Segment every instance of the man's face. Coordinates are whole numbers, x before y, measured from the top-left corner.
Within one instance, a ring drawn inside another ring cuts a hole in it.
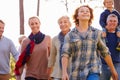
[[[107,29],[116,29],[116,28],[118,25],[118,19],[115,17],[110,17],[108,21],[107,22]]]
[[[4,24],[0,22],[0,37],[1,37],[4,31]]]

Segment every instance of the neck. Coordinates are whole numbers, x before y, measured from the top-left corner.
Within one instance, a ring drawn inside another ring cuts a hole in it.
[[[113,33],[115,32],[115,29],[112,29],[108,30],[108,32]]]
[[[0,40],[2,37],[2,35],[0,35]]]
[[[88,22],[84,21],[85,22],[80,22],[80,23],[77,28],[78,30],[78,31],[82,32],[86,32],[87,31],[89,26],[88,27]]]
[[[33,34],[34,35],[38,33],[39,31],[35,32],[32,32]]]
[[[68,31],[62,31],[62,34],[65,35],[71,30],[66,30]]]
[[[109,8],[106,9],[110,10],[111,13],[113,9],[113,7]]]

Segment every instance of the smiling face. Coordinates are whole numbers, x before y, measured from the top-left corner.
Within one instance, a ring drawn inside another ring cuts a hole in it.
[[[4,31],[4,26],[5,24],[1,22],[0,23],[0,38],[1,38]]]
[[[107,27],[105,27],[109,30],[116,30],[116,29],[118,25],[118,19],[116,15],[112,14],[108,16],[107,23]]]
[[[90,17],[90,10],[86,7],[81,7],[80,9],[79,7],[78,14],[78,19],[84,21],[89,21]]]
[[[93,9],[91,8],[87,5],[85,5],[78,7],[75,11],[74,16],[73,14],[73,19],[76,25],[79,25],[81,23],[78,21],[88,21],[88,25],[90,26],[90,24],[91,24],[94,17],[93,14]]]
[[[29,25],[31,29],[33,34],[35,34],[39,32],[40,26],[40,22],[38,18],[36,17],[31,17],[29,20]]]
[[[104,3],[103,3],[105,7],[109,9],[109,8],[113,8],[113,4],[114,4],[113,0],[104,0]]]
[[[59,18],[58,23],[62,33],[65,33],[69,32],[71,25],[69,18],[70,17],[64,16],[63,16]]]

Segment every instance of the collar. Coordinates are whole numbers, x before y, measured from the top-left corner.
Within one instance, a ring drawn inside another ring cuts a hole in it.
[[[0,38],[0,41],[3,37],[2,35]]]
[[[88,31],[95,31],[97,29],[91,26],[89,26]],[[75,28],[74,27],[72,31],[75,32],[79,32],[76,27]]]

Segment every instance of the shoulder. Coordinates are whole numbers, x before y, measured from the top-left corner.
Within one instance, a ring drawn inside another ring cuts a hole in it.
[[[45,35],[45,37],[46,39],[51,40],[51,36],[47,35]]]
[[[102,33],[102,31],[94,27],[91,27],[91,29],[92,31],[97,33],[100,34]]]
[[[103,15],[104,15],[110,12],[110,11],[106,9],[100,14]]]
[[[119,14],[119,13],[115,8],[113,11]]]
[[[58,39],[58,35],[57,35],[53,37],[52,40],[57,40]]]
[[[3,36],[4,41],[11,43],[13,43],[13,42],[10,38]]]
[[[51,40],[52,42],[51,36],[47,35],[45,35],[44,41],[48,41],[46,42],[51,43]]]
[[[28,38],[24,38],[21,44],[22,46],[26,46],[30,43],[30,39],[27,37]]]

